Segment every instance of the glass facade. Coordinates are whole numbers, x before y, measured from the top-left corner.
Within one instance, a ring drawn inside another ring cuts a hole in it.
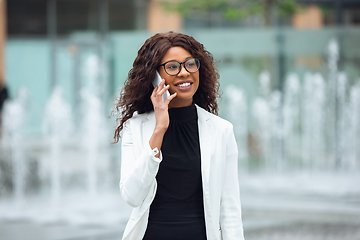
[[[142,29],[140,28],[146,24],[139,24],[138,21],[146,21],[142,18],[138,20],[140,16],[136,13],[142,10],[137,6],[136,1],[124,0],[55,0],[56,8],[57,34],[61,36],[65,36],[77,31],[95,31],[99,30],[101,21],[106,21],[108,24],[108,30],[110,31]],[[48,31],[47,20],[47,14],[52,12],[48,7],[50,0],[12,0],[7,2],[8,34],[11,37],[17,37],[30,36],[41,37],[46,36]],[[107,4],[108,11],[105,12],[105,16],[100,16],[101,4]]]

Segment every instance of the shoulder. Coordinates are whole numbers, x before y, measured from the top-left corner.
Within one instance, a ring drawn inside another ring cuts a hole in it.
[[[228,121],[216,115],[209,112],[197,105],[196,105],[199,118],[209,122],[215,125],[219,128],[231,130],[233,129],[233,124]]]
[[[136,111],[134,114],[131,118],[127,120],[125,124],[130,125],[137,125],[143,123],[143,122],[153,118],[155,117],[153,110],[152,112],[139,114]]]

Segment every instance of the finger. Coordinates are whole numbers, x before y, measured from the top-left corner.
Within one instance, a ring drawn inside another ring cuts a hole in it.
[[[153,90],[152,94],[156,94],[157,90],[158,90],[158,86],[155,86]]]
[[[152,92],[151,97],[156,97],[157,93],[158,86],[155,86]]]
[[[155,86],[153,92],[152,91],[151,96],[155,96],[156,94],[156,92],[158,88],[158,86]]]
[[[161,83],[159,85],[160,89],[161,87],[162,89],[165,84],[165,79],[162,79]]]
[[[169,104],[171,100],[175,98],[177,95],[176,91],[175,93],[170,95],[165,101],[166,104]]]
[[[163,87],[158,93],[158,94],[162,96],[165,92],[165,91],[169,90],[170,86],[171,85],[167,85]]]

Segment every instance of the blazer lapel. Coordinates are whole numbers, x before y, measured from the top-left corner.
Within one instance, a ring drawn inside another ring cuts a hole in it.
[[[204,190],[208,191],[209,182],[210,166],[210,157],[212,146],[211,147],[212,139],[211,135],[213,131],[212,132],[212,127],[213,127],[210,120],[210,116],[208,112],[196,105],[197,108],[198,118],[199,137],[201,153],[201,166],[203,182],[203,186]],[[209,192],[205,192],[207,196],[208,193]]]
[[[212,136],[213,132],[213,125],[211,121],[211,115],[205,110],[201,108],[196,105],[197,109],[198,117],[199,137],[201,154],[201,167],[202,179],[204,202],[204,210],[206,222],[206,230],[209,231],[208,239],[216,239],[212,221],[213,221],[211,214],[212,213],[211,209],[210,188],[211,157],[211,153],[213,149],[212,142],[214,138]],[[211,234],[214,238],[210,238]]]

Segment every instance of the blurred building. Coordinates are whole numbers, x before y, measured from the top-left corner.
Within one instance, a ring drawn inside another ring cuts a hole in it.
[[[165,11],[161,4],[165,0],[12,0],[7,2],[7,19],[8,33],[10,37],[21,36],[33,37],[46,36],[49,31],[49,25],[52,15],[56,14],[57,35],[65,35],[75,31],[95,31],[102,27],[109,31],[140,30],[160,31],[199,28],[218,28],[241,27],[258,27],[263,25],[263,21],[260,16],[249,17],[248,19],[234,20],[229,20],[221,14],[220,10],[215,9],[205,13],[194,15],[190,15],[182,17],[174,12],[169,12]],[[338,24],[347,25],[356,25],[360,24],[360,1],[356,0],[297,0],[304,8],[291,19],[286,20],[287,25],[292,25],[298,28],[309,28],[334,25]],[[272,19],[272,24],[276,26],[276,19]]]
[[[295,15],[292,20],[292,25],[296,28],[320,28],[325,26],[338,25],[347,26],[356,25],[360,25],[360,1],[356,0],[298,0],[299,3],[303,5],[304,9]]]
[[[292,26],[296,28],[316,28],[333,26],[338,25],[348,26],[360,24],[360,0],[296,0],[301,9],[293,16],[282,17],[282,25],[287,26]],[[248,17],[244,19],[236,20],[230,20],[225,17],[219,9],[213,9],[207,13],[185,16],[183,22],[185,28],[221,28],[244,27],[264,27],[264,16],[256,15]],[[269,15],[269,26],[275,26],[279,24],[278,18],[276,15],[275,1],[264,1],[258,5],[268,2],[270,11],[264,15]]]
[[[62,36],[70,34],[75,31],[95,31],[104,28],[109,31],[140,30],[146,30],[157,31],[167,29],[172,29],[176,30],[181,28],[181,18],[175,14],[166,14],[159,3],[162,0],[12,0],[7,3],[8,25],[8,32],[10,37],[35,37],[46,36],[50,29],[49,22],[54,15],[56,15],[56,31],[58,35]]]

